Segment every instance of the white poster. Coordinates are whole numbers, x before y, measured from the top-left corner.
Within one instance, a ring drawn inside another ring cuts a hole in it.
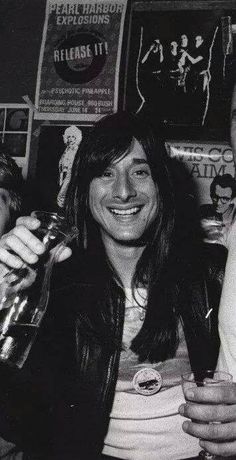
[[[208,242],[227,245],[227,235],[231,225],[236,216],[236,189],[235,168],[232,150],[229,144],[225,143],[177,141],[168,141],[166,144],[169,155],[177,161],[176,168],[181,167],[181,177],[185,182],[186,190],[196,198],[199,212],[199,220],[201,227],[204,240]]]
[[[127,0],[117,0],[113,1],[101,0],[47,0],[44,28],[38,70],[35,105],[37,110],[35,118],[43,119],[76,120],[96,120],[101,115],[116,112],[118,104],[118,88],[122,41]]]

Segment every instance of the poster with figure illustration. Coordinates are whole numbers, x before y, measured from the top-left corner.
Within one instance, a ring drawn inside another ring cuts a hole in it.
[[[37,111],[34,118],[43,119],[52,118],[61,119],[96,120],[100,114],[112,113],[117,110],[120,60],[127,0],[47,0],[45,20],[38,69],[35,106],[36,104]]]
[[[35,178],[35,181],[40,201],[39,205],[41,209],[56,210],[63,210],[65,203],[65,197],[70,182],[73,163],[80,147],[81,141],[89,134],[92,124],[78,123],[80,124],[57,124],[41,125],[40,130]]]
[[[194,132],[206,138],[224,138],[229,126],[229,110],[233,84],[236,78],[236,3],[229,1],[220,1],[213,6],[213,2],[191,2],[191,9],[185,1],[173,2],[141,2],[133,6],[127,75],[126,108],[136,113],[141,112],[147,113],[163,125],[168,135],[181,138],[192,138]]]

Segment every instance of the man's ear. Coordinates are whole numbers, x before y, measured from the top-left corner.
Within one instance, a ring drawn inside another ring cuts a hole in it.
[[[232,96],[231,109],[231,117],[230,132],[231,144],[233,155],[235,170],[235,178],[236,176],[236,84],[235,84]]]

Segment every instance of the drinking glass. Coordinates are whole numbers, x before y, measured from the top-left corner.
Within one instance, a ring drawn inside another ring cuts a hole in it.
[[[201,226],[203,234],[204,241],[212,243],[219,243],[223,240],[225,232],[225,225],[223,222],[219,221],[214,218],[204,218],[202,219],[201,220]]]
[[[22,268],[9,270],[3,278],[0,284],[0,360],[9,362],[19,367],[22,367],[29,354],[32,345],[35,339],[46,310],[49,297],[51,274],[54,263],[61,250],[71,242],[78,234],[77,228],[70,228],[65,218],[59,214],[43,211],[33,211],[32,216],[36,217],[40,222],[40,227],[33,232],[45,245],[45,251],[39,258],[39,260],[33,268],[22,262]]]
[[[224,386],[232,383],[232,375],[226,372],[221,371],[207,370],[198,370],[189,372],[182,375],[182,387],[185,399],[188,403],[197,404],[197,402],[187,399],[186,392],[187,390],[192,389],[197,387],[210,386]],[[203,450],[199,452],[199,458],[207,460],[214,460],[220,457]],[[196,423],[205,423],[207,422],[202,422],[198,420],[192,420]],[[219,422],[208,422],[211,423],[221,423]]]

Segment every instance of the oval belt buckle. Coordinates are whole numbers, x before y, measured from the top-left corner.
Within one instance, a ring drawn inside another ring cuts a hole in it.
[[[134,376],[132,382],[133,386],[137,393],[144,395],[152,395],[158,392],[162,386],[162,378],[160,373],[156,370],[152,368],[143,368],[138,371]]]

